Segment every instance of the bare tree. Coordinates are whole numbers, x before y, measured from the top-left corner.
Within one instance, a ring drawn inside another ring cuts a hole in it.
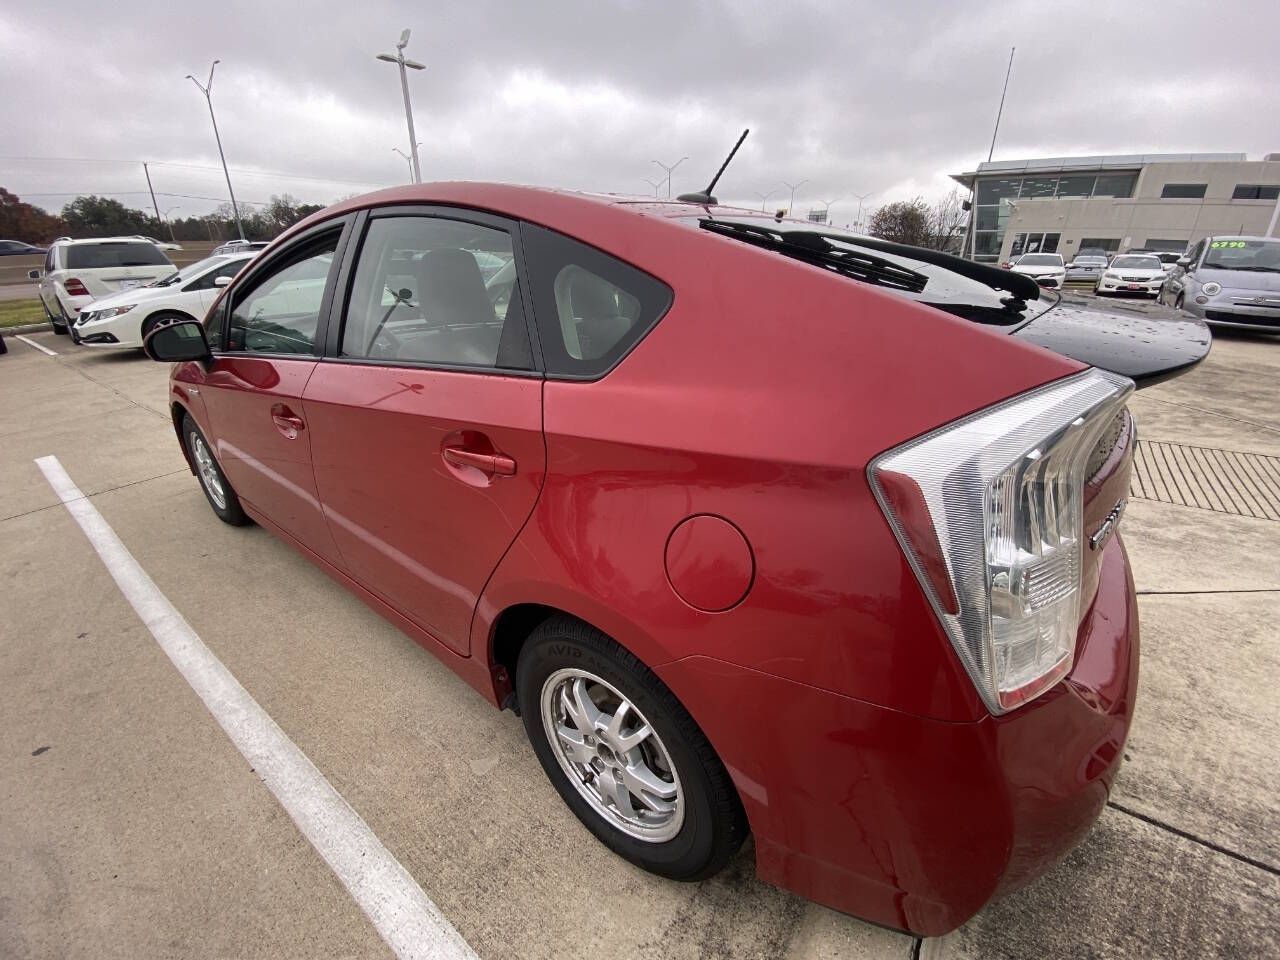
[[[927,246],[935,249],[953,253],[959,253],[963,240],[964,229],[967,223],[968,212],[963,209],[963,203],[958,188],[953,188],[951,192],[929,208],[928,226],[929,238]]]

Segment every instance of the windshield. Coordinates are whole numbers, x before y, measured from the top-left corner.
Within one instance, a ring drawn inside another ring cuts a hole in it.
[[[1162,270],[1160,260],[1154,256],[1118,256],[1111,265],[1113,269],[1146,270]]]
[[[68,269],[83,269],[172,265],[166,256],[154,245],[144,242],[106,242],[89,244],[70,244],[65,248],[66,265]]]
[[[795,222],[782,224],[773,219],[744,216],[721,216],[713,219],[699,218],[700,227],[829,269],[860,282],[872,283],[894,293],[976,322],[1013,326],[1028,322],[1059,303],[1057,295],[1036,287],[1025,300],[1009,292],[1007,287],[993,285],[1016,279],[1031,287],[1035,281],[991,266],[983,270],[994,278],[990,284],[938,263],[922,260],[904,253],[882,249],[882,241],[830,227],[810,231]],[[841,270],[829,262],[814,262],[814,241],[830,243],[836,252],[846,250],[856,258],[865,258],[864,264],[845,264]],[[768,233],[779,239],[776,243],[742,231]],[[935,251],[920,250],[922,256],[944,256]],[[980,269],[984,266],[957,260],[957,264]]]
[[[1261,272],[1280,272],[1280,240],[1212,240],[1202,265],[1204,268]]]
[[[1063,262],[1060,255],[1052,254],[1026,254],[1017,261],[1017,266],[1061,266]]]
[[[183,283],[199,275],[208,269],[226,262],[228,258],[224,256],[211,256],[211,257],[198,261],[162,279],[155,281],[147,286],[160,287],[165,287]]]

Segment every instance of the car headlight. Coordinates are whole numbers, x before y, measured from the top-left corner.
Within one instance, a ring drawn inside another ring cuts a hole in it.
[[[1082,602],[1083,496],[1089,455],[1133,388],[1130,379],[1092,369],[996,405],[877,457],[867,470],[872,488],[956,652],[991,713],[1000,715],[1042,694],[1067,673],[1073,660]]]
[[[1119,279],[1118,275],[1113,273],[1109,271],[1104,271],[1102,275],[1104,279],[1116,280]]]
[[[1211,281],[1203,284],[1201,289],[1204,294],[1208,296],[1214,296],[1221,292],[1221,284]]]
[[[136,305],[130,303],[130,305],[108,308],[94,312],[93,320],[103,320],[117,317],[134,309]]]

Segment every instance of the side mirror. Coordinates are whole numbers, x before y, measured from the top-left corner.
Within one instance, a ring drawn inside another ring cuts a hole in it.
[[[41,279],[41,270],[37,269],[33,269],[28,271],[28,278],[31,280],[35,280],[37,281]]]
[[[1176,264],[1181,267],[1185,268],[1189,268],[1191,264],[1191,258],[1183,256],[1177,259]]]
[[[159,362],[173,362],[206,361],[213,358],[202,323],[188,320],[174,323],[156,328],[144,339],[143,349],[148,357]]]
[[[232,282],[232,278],[227,276],[219,276],[214,279],[213,284],[214,286],[219,288],[228,286]]]

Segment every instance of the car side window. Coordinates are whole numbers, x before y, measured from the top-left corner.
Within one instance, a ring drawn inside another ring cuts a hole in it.
[[[237,294],[229,317],[227,350],[284,354],[316,354],[316,334],[327,281],[333,267],[340,230],[315,240],[281,263],[274,265],[265,276],[258,278],[246,292]]]
[[[250,262],[246,260],[237,260],[223,265],[206,273],[182,289],[186,292],[213,289],[217,287],[216,281],[220,278],[233,278]]]
[[[390,216],[371,218],[361,246],[343,323],[341,356],[388,362],[423,363],[524,370],[533,368],[511,236],[503,229],[437,216]]]
[[[51,246],[47,253],[44,269],[46,273],[52,272],[55,268],[55,248]]]
[[[668,310],[674,298],[671,288],[658,279],[598,249],[542,227],[524,224],[521,230],[541,344],[548,374],[580,378],[594,378],[604,375],[632,349]]]

